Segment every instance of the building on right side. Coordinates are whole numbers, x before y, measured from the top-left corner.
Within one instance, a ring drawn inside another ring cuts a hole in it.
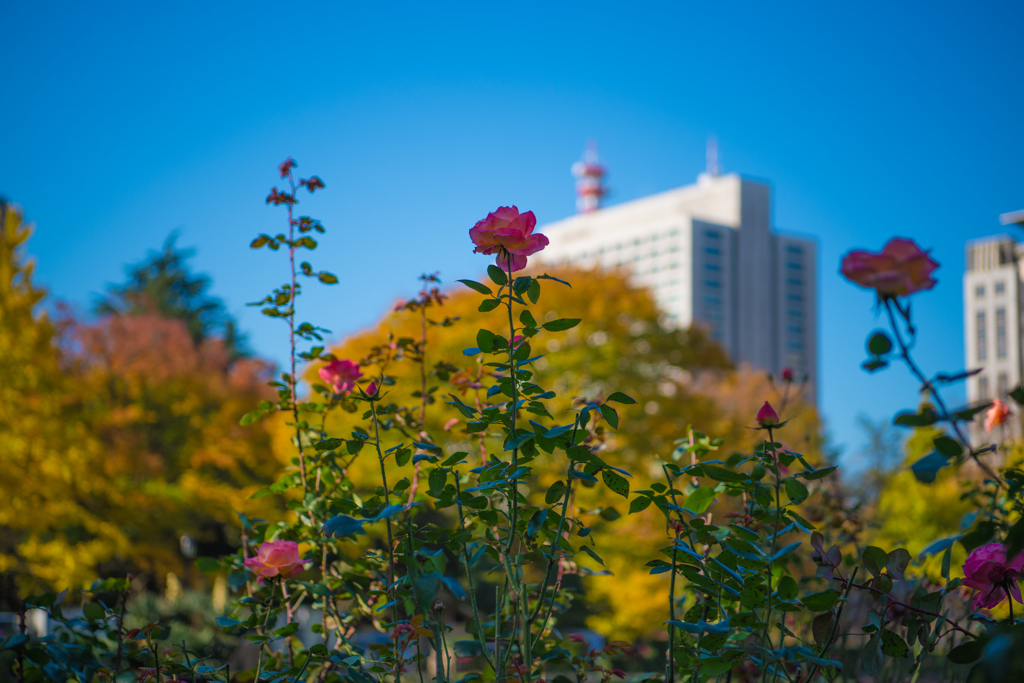
[[[1024,355],[1022,344],[1022,303],[1024,291],[1024,244],[1007,234],[969,241],[966,246],[963,284],[965,368],[982,370],[967,382],[967,401],[972,404],[999,398],[1006,400],[1007,394],[1022,383]],[[1001,215],[1003,225],[1024,224],[1024,210]]]

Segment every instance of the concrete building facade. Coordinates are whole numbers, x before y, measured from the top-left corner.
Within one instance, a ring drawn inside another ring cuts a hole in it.
[[[1022,310],[1024,295],[1024,246],[1007,234],[969,241],[966,246],[963,283],[965,367],[982,370],[967,382],[967,396],[970,403],[987,401],[996,398],[1006,399],[1007,394],[1024,380],[1024,332]],[[1024,223],[1024,210],[1001,215],[1002,224]]]
[[[627,268],[634,283],[651,288],[669,326],[701,325],[729,352],[734,361],[778,374],[785,366],[809,377],[805,397],[815,401],[817,370],[817,244],[809,239],[777,233],[772,227],[771,187],[735,174],[719,175],[705,173],[692,185],[570,217],[542,228],[551,244],[537,256],[546,263],[567,263],[584,267]]]

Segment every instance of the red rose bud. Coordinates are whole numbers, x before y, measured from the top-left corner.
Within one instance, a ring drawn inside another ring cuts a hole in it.
[[[794,381],[795,374],[792,368],[787,367],[782,370],[781,376],[784,382],[791,383]]]
[[[762,427],[775,426],[780,425],[780,420],[778,415],[771,405],[766,401],[757,414],[756,418]]]

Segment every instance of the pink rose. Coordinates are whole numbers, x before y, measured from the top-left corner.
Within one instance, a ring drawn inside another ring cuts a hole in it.
[[[861,286],[875,289],[879,297],[904,296],[933,287],[937,282],[930,275],[940,265],[911,240],[900,238],[894,238],[887,243],[880,254],[861,250],[851,251],[843,257],[841,271],[843,276]]]
[[[261,585],[267,580],[275,577],[288,578],[304,570],[304,566],[299,556],[297,542],[280,540],[261,543],[256,557],[249,558],[244,561],[244,565],[255,573]]]
[[[527,257],[541,250],[548,245],[549,241],[545,235],[532,233],[537,223],[532,211],[520,214],[516,206],[499,208],[480,221],[469,231],[471,239],[476,246],[474,253],[492,254],[497,253],[496,264],[504,270],[516,271],[524,269],[527,264]]]
[[[317,372],[322,380],[332,387],[335,393],[345,395],[349,394],[355,387],[356,381],[363,376],[358,364],[349,360],[333,360]]]
[[[1022,603],[1021,593],[1017,581],[1024,564],[1024,552],[1019,553],[1011,562],[1007,563],[1005,547],[999,543],[991,543],[973,550],[963,565],[965,577],[963,584],[979,591],[974,597],[973,608],[991,608],[999,604],[1007,595],[1007,590],[1018,603]]]
[[[991,432],[995,427],[1004,423],[1010,414],[1007,404],[999,398],[995,398],[985,417],[984,426],[987,432]]]
[[[766,400],[764,404],[757,414],[756,419],[763,427],[770,426],[776,426],[780,424],[779,416],[771,405]]]

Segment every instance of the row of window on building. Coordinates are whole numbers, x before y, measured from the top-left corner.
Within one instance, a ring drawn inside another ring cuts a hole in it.
[[[1006,307],[998,307],[995,311],[995,341],[996,360],[1005,360],[1008,356],[1007,318]],[[976,359],[980,362],[988,361],[988,318],[987,311],[981,310],[976,312]]]
[[[977,377],[979,400],[984,401],[993,397],[990,386],[990,377],[984,374]],[[1009,374],[1006,372],[1001,372],[997,374],[996,391],[995,397],[1005,397],[1010,390],[1009,381]]]

